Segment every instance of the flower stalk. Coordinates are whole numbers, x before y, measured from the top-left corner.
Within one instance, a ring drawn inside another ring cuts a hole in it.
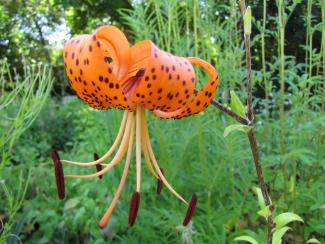
[[[267,218],[268,228],[267,240],[267,244],[272,244],[272,240],[273,232],[275,225],[272,214],[274,206],[271,202],[267,188],[264,178],[261,161],[259,154],[259,150],[254,131],[254,126],[253,122],[254,118],[254,114],[252,100],[252,92],[251,69],[251,58],[250,45],[251,23],[251,10],[249,6],[246,10],[245,0],[240,0],[239,3],[244,22],[244,40],[245,44],[246,64],[246,68],[247,90],[248,93],[246,118],[244,118],[235,112],[226,107],[217,101],[213,100],[212,104],[218,109],[227,114],[243,125],[248,125],[252,127],[248,132],[248,137],[258,178],[260,188],[262,192],[263,198],[265,205],[269,207],[270,213]]]

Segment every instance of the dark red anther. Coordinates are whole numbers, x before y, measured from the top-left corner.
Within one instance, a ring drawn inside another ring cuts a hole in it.
[[[60,158],[56,150],[52,150],[51,152],[51,156],[54,164],[55,174],[56,180],[56,184],[58,195],[60,199],[64,199],[65,195],[65,185],[63,168],[61,163]]]
[[[100,164],[96,164],[96,168],[97,172],[98,172],[102,170],[102,165]],[[96,154],[95,152],[93,156],[95,161],[99,159],[99,157],[97,153]],[[101,176],[100,174],[99,179],[102,179],[102,175]]]
[[[185,217],[183,221],[183,225],[186,226],[190,221],[192,217],[196,207],[197,201],[197,197],[195,193],[192,196],[192,198],[190,204],[189,204],[187,212]]]
[[[137,215],[139,207],[140,201],[140,193],[138,192],[134,192],[132,196],[130,204],[129,215],[128,222],[130,226],[134,226],[133,225],[135,222]]]
[[[164,184],[162,180],[160,178],[158,179],[157,180],[157,187],[156,191],[158,195],[159,195],[161,191]],[[162,168],[160,168],[161,171],[164,176],[164,172]]]

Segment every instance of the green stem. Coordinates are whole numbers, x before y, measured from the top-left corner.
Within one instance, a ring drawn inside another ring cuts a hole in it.
[[[313,63],[312,64],[313,58],[313,50],[312,52],[313,47],[312,43],[313,37],[313,33],[311,23],[311,18],[312,12],[311,14],[313,1],[312,0],[308,0],[308,23],[309,41],[309,77],[313,76],[312,75]]]
[[[163,33],[163,21],[160,9],[160,6],[158,5],[158,1],[153,1],[154,6],[157,18],[158,28],[159,33]],[[162,46],[167,46],[167,40],[165,39],[165,35],[161,35],[162,39]]]
[[[262,60],[262,64],[263,78],[265,89],[265,102],[266,118],[266,122],[268,121],[269,117],[269,83],[266,76],[266,70],[265,45],[265,40],[266,22],[266,9],[267,5],[266,0],[263,0],[263,20],[261,36],[261,42]]]
[[[196,0],[194,0],[193,7],[193,21],[194,37],[194,54],[197,58],[198,54],[198,46],[197,29],[197,13],[199,10],[198,1]]]
[[[285,22],[284,18],[285,12],[285,3],[281,0],[277,0],[278,7],[278,36],[278,48],[280,63],[280,68],[279,66],[280,72],[280,100],[279,107],[280,129],[280,151],[283,156],[285,153],[285,138],[284,123],[285,119],[284,108],[285,83],[285,56],[284,51],[285,29]],[[286,166],[286,162],[282,162],[280,166],[281,171],[282,171],[284,187],[284,201],[287,202],[287,183]]]
[[[167,51],[170,52],[170,45],[171,37],[172,21],[172,14],[173,16],[171,3],[172,2],[168,1],[168,28],[167,43]]]
[[[321,107],[321,113],[324,113],[325,107],[325,1],[322,1],[321,9],[322,11],[322,42],[321,46],[323,69],[323,97]],[[321,148],[323,136],[321,132],[322,130],[322,128],[321,125],[318,131],[317,142],[317,162],[316,166],[317,168],[316,173],[317,171],[317,177],[320,177],[321,159],[322,158],[321,155],[322,153]]]
[[[323,1],[322,4],[322,20],[323,24],[322,35],[322,44],[323,68],[323,96],[322,107],[322,111],[324,111],[325,107],[325,1]]]
[[[187,50],[189,50],[190,46],[189,30],[189,25],[191,17],[190,16],[188,9],[188,4],[189,4],[188,0],[186,0],[186,4],[185,8],[186,14],[186,36]]]

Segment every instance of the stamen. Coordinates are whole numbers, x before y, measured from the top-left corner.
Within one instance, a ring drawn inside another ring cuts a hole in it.
[[[104,174],[121,161],[127,150],[127,147],[130,136],[130,132],[132,125],[134,121],[134,114],[135,113],[131,112],[127,122],[126,129],[126,131],[124,135],[120,146],[118,151],[111,162],[105,166],[102,170],[96,173],[87,175],[67,175],[64,177],[69,178],[94,178]]]
[[[130,138],[128,147],[128,151],[126,159],[126,161],[120,183],[113,199],[111,204],[110,205],[102,218],[99,223],[99,227],[102,228],[104,228],[111,214],[115,207],[123,189],[125,183],[129,168],[131,160],[133,143],[134,133],[134,124],[133,122],[132,126]]]
[[[96,164],[96,171],[99,172],[102,170],[102,165],[100,164]],[[94,161],[98,160],[99,158],[98,154],[96,153],[94,153]],[[100,174],[99,179],[102,179],[102,175],[101,176]]]
[[[81,166],[93,166],[101,163],[104,161],[115,151],[119,144],[123,135],[123,132],[125,135],[126,131],[126,123],[131,115],[128,111],[125,111],[124,115],[123,116],[118,134],[111,148],[105,153],[103,157],[91,162],[83,163],[85,162],[78,162],[66,160],[61,160],[62,163],[66,163]]]
[[[143,146],[143,152],[146,163],[150,171],[155,177],[157,180],[160,179],[159,177],[154,170],[151,163],[149,154],[147,148],[146,142],[145,135],[146,119],[145,110],[142,110],[141,127],[142,125],[141,131],[142,135],[141,138],[141,142]]]
[[[150,142],[148,130],[147,125],[145,125],[145,136],[147,148],[143,150],[148,150],[152,161],[155,168],[159,176],[159,177],[170,191],[172,193],[185,204],[188,205],[188,204],[184,199],[184,198],[177,193],[168,182],[165,178],[160,169],[155,156]]]
[[[138,105],[136,111],[136,191],[139,192],[140,192],[141,177],[141,112],[142,108],[141,105]]]
[[[128,222],[130,226],[134,226],[133,225],[135,222],[137,215],[139,207],[140,201],[140,192],[134,192],[132,196],[130,204],[129,215]]]
[[[197,198],[196,194],[193,194],[192,197],[190,204],[189,204],[187,212],[183,222],[183,225],[186,226],[190,221],[192,217],[196,207],[197,202]]]
[[[162,180],[160,178],[158,179],[157,180],[157,190],[156,190],[158,195],[159,195],[161,191],[164,184]],[[160,168],[160,170],[164,176],[164,172],[162,168]]]
[[[62,165],[60,161],[60,158],[56,150],[52,150],[51,155],[54,165],[56,181],[57,192],[60,199],[64,199],[65,195],[65,187],[64,174]]]

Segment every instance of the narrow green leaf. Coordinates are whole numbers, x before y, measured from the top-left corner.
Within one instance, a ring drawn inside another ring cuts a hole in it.
[[[251,128],[250,126],[238,124],[232,124],[234,125],[230,125],[225,128],[224,133],[224,137],[227,137],[231,132],[236,131],[241,131],[245,133],[248,133]]]
[[[321,242],[315,238],[312,238],[310,239],[306,242],[307,244],[312,243],[321,244]]]
[[[264,208],[258,211],[258,214],[261,216],[266,218],[271,215],[271,210],[270,212],[269,206],[265,206]]]
[[[275,217],[274,221],[276,225],[276,229],[279,229],[285,226],[289,223],[295,221],[297,221],[304,222],[302,218],[296,214],[291,212],[288,212],[280,214]]]
[[[257,187],[254,187],[253,190],[256,194],[258,198],[258,202],[261,210],[265,208],[266,207],[262,193],[261,189]]]
[[[244,106],[237,95],[236,94],[232,89],[230,92],[231,97],[230,106],[232,110],[238,114],[243,117],[245,117],[246,110]]]
[[[295,180],[295,176],[291,176],[290,178],[289,185],[289,192],[293,192],[295,189],[295,182],[296,184]]]
[[[282,238],[285,233],[292,228],[288,227],[284,227],[280,229],[278,229],[273,233],[273,237],[272,244],[281,244],[282,242]]]
[[[237,237],[233,240],[236,241],[244,241],[248,242],[252,244],[259,244],[255,239],[249,236],[241,236]]]

